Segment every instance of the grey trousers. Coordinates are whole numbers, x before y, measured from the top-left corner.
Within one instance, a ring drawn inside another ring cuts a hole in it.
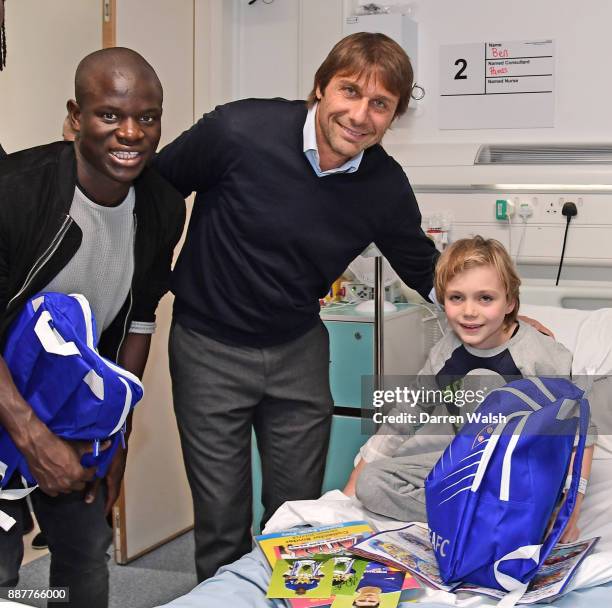
[[[356,495],[365,508],[373,512],[403,522],[427,522],[424,481],[438,461],[446,447],[452,441],[451,426],[447,430],[449,434],[439,435],[440,431],[432,422],[431,426],[425,426],[414,436],[407,437],[392,457],[379,459],[367,464],[362,471],[356,483]]]
[[[380,459],[366,465],[357,481],[356,488],[356,496],[365,508],[373,512],[402,522],[427,521],[425,499],[424,481],[437,459],[438,455],[434,458],[429,458],[429,454],[420,459],[410,457],[388,458]]]
[[[200,581],[212,576],[220,566],[231,562],[251,550],[252,492],[251,467],[251,432],[254,427],[262,463],[262,499],[265,522],[283,502],[290,500],[313,499],[320,495],[328,446],[333,407],[329,384],[329,340],[326,328],[321,323],[298,339],[278,346],[262,348],[228,346],[175,323],[171,330],[169,345],[174,404],[186,469],[194,503],[197,576]]]

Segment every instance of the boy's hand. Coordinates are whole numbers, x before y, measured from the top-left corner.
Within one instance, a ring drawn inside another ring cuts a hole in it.
[[[578,514],[575,509],[564,531],[559,540],[560,543],[570,543],[578,540],[580,534],[580,530],[577,525],[578,518]]]
[[[565,543],[573,542],[579,539],[580,531],[577,524],[580,516],[582,506],[585,496],[582,492],[578,492],[572,513],[565,529],[558,542]],[[588,480],[590,476],[594,449],[594,444],[585,448],[582,461],[581,477]],[[571,459],[569,470],[571,471],[573,467],[573,463],[575,455],[575,449]]]
[[[564,530],[558,541],[560,543],[570,543],[579,539],[580,534],[580,530],[577,524],[579,519],[582,503],[584,499],[584,495],[579,493],[576,498],[576,502],[573,509],[572,513]],[[553,513],[549,522],[548,529],[546,535],[550,532],[556,520],[559,511],[568,496],[564,495],[563,499]]]
[[[353,470],[343,490],[342,490],[345,495],[350,496],[355,496],[356,484],[357,480],[361,472],[365,466],[367,464],[365,460],[361,459]]]

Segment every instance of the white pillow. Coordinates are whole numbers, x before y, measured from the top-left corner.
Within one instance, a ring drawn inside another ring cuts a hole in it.
[[[574,351],[574,357],[572,370],[574,374],[584,374],[603,375],[612,373],[612,307],[591,311],[581,324],[579,329],[577,342]]]
[[[567,348],[574,354],[579,334],[582,325],[593,311],[563,308],[554,306],[550,306],[527,304],[521,304],[519,314],[535,319],[551,330],[555,335],[555,339]]]
[[[585,375],[599,376],[612,374],[612,307],[595,310],[587,310],[569,309],[557,307],[526,304],[520,306],[520,314],[536,319],[554,332],[555,338],[573,353],[572,373],[574,377]],[[599,432],[594,459],[612,459],[612,415],[612,391],[606,387],[612,387],[612,378],[604,380],[605,386],[597,386],[595,391],[597,404],[593,402],[592,415]]]

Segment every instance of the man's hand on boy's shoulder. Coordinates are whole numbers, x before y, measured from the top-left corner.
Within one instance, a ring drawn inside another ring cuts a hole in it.
[[[543,334],[549,336],[554,339],[555,337],[554,333],[548,328],[542,324],[538,321],[527,316],[519,315],[518,317],[519,321],[523,322],[531,326],[538,331]]]

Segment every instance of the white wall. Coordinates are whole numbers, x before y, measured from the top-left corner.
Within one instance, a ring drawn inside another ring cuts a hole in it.
[[[249,97],[282,97],[290,99],[306,97],[312,86],[314,72],[331,48],[342,36],[343,0],[276,0],[268,4],[261,0],[252,5],[243,0],[238,3],[236,23],[238,37],[236,45],[237,59],[233,99]]]
[[[238,45],[239,35],[238,18],[241,2],[237,0],[195,0],[194,27],[194,116],[198,118],[218,105],[234,99],[238,80]]]
[[[306,98],[312,89],[313,85],[314,74],[333,46],[342,36],[343,5],[341,1],[335,0],[302,0],[299,4],[300,31],[299,42],[299,89],[296,97]]]
[[[194,0],[175,0],[171,2],[164,0],[116,0],[117,14],[117,46],[127,46],[141,53],[155,69],[163,85],[164,94],[161,147],[193,124],[193,26]]]
[[[612,19],[612,3],[607,0],[585,0],[579,4],[569,0],[514,0],[510,3],[499,0],[414,0],[388,0],[382,4],[410,6],[411,17],[419,24],[418,59],[419,81],[428,93],[389,134],[386,141],[397,143],[417,142],[562,141],[606,141],[612,138],[612,113],[609,108],[609,100],[612,96],[612,82],[606,75],[606,62],[610,23]],[[555,126],[551,129],[506,129],[443,131],[438,130],[438,53],[441,44],[539,39],[552,38],[556,44],[555,86],[556,90]],[[240,4],[239,47],[240,67],[234,97],[269,96],[304,97],[308,91],[315,69],[334,43],[341,38],[343,18],[356,2],[350,0],[277,0],[270,5],[260,1],[251,6],[245,1]]]
[[[236,93],[238,98],[251,97],[270,97],[277,96],[291,98],[297,97],[298,85],[298,49],[299,45],[298,14],[298,2],[294,0],[265,4],[262,0],[250,6],[245,2],[241,2],[238,19],[239,34],[238,47],[239,58],[238,63],[238,89]],[[270,90],[268,83],[270,76],[274,81],[274,88]]]
[[[427,92],[427,96],[409,120],[392,134],[393,141],[415,141],[476,142],[609,141],[612,137],[612,114],[609,108],[609,99],[612,94],[612,83],[605,73],[605,60],[609,35],[608,25],[612,20],[612,4],[607,0],[588,0],[578,3],[567,0],[514,0],[509,4],[500,0],[464,0],[460,3],[449,0],[414,0],[413,18],[419,23],[419,78]],[[555,39],[555,127],[551,129],[444,131],[438,130],[438,56],[440,44],[541,39]]]
[[[100,48],[102,43],[101,0],[55,0],[51,1],[31,0],[19,0],[6,2],[7,66],[0,74],[0,141],[7,152],[10,152],[61,139],[62,124],[66,113],[66,101],[74,95],[73,77],[78,61],[88,53]]]

